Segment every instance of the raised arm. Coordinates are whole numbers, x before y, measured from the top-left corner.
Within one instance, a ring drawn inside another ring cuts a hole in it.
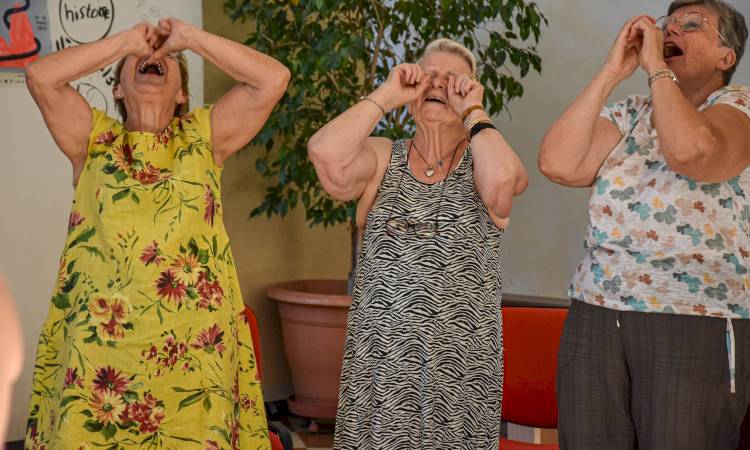
[[[671,169],[696,181],[707,182],[723,182],[741,173],[750,163],[750,118],[739,109],[725,104],[714,105],[700,112],[697,107],[710,92],[703,92],[692,104],[677,84],[668,77],[653,81],[652,89],[654,123],[658,133],[660,149]],[[643,45],[640,55],[640,65],[648,75],[668,68],[663,56],[664,34],[654,24],[653,19],[643,18],[634,23],[634,28],[642,35]],[[724,54],[717,64],[722,71],[730,68],[736,61],[736,56],[732,48],[722,47]],[[738,105],[749,100],[744,94],[736,94],[742,97],[737,99]]]
[[[273,58],[236,42],[212,34],[174,18],[159,20],[157,32],[164,42],[154,53],[154,60],[185,48],[193,51],[216,66],[239,83],[220,98],[215,104],[211,114],[211,142],[215,161],[220,165],[230,156],[243,147],[258,133],[267,120],[272,110],[284,93],[290,78],[290,72],[286,67]]]
[[[90,107],[85,100],[69,83],[102,68],[127,55],[134,54],[140,57],[150,54],[158,39],[153,27],[145,23],[140,23],[132,28],[98,41],[67,48],[48,55],[31,64],[26,70],[26,78],[28,89],[39,108],[46,124],[56,143],[73,165],[74,180],[77,179],[86,157],[88,140],[92,125],[92,119]]]
[[[404,105],[421,96],[429,85],[430,78],[423,74],[419,66],[412,64],[401,64],[392,70],[387,80],[364,100],[356,104],[335,118],[314,134],[308,142],[308,151],[324,189],[333,197],[344,201],[359,198],[377,172],[379,153],[390,150],[390,142],[386,139],[369,137],[377,123],[387,111]]]
[[[613,89],[622,81],[632,75],[639,65],[639,39],[630,31],[634,23],[643,16],[638,16],[627,21],[615,41],[604,67],[576,99],[554,123],[546,133],[541,144],[538,163],[541,172],[551,180],[563,185],[574,187],[590,186],[594,181],[600,167],[613,148],[622,138],[622,134],[616,125],[598,116]]]
[[[521,161],[499,131],[494,129],[485,129],[472,136],[470,142],[474,158],[474,180],[477,191],[495,223],[501,228],[505,227],[512,208],[513,197],[522,193],[528,187],[528,175]],[[471,79],[467,74],[457,79],[452,75],[448,78],[448,102],[458,115],[462,116],[463,112],[475,105],[482,105],[484,89],[478,82]],[[480,107],[474,110],[465,118],[464,125],[469,124],[474,120],[487,115]]]

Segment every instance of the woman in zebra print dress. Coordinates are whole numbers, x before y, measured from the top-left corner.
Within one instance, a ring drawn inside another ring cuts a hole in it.
[[[315,133],[307,146],[324,188],[334,197],[344,200],[358,198],[357,225],[365,231],[349,317],[336,426],[335,449],[371,449],[497,449],[502,395],[502,364],[500,242],[509,216],[513,197],[525,189],[528,178],[518,157],[491,124],[482,109],[483,87],[472,78],[477,65],[470,51],[453,41],[442,39],[429,44],[419,64],[399,64],[380,87]],[[369,136],[385,112],[407,104],[418,129],[413,139],[396,141]],[[478,122],[468,139],[466,126]]]

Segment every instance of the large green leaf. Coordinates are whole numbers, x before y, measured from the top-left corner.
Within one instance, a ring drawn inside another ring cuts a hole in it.
[[[87,228],[71,241],[69,248],[75,247],[78,244],[86,242],[92,237],[96,234],[96,229],[92,227]]]
[[[88,431],[93,433],[96,432],[100,431],[103,427],[102,423],[95,420],[87,420],[84,424],[84,428]]]
[[[67,293],[59,293],[53,297],[52,302],[55,307],[59,309],[66,309],[70,307],[70,302]]]
[[[178,411],[201,400],[204,395],[207,394],[203,391],[199,391],[186,397],[179,403],[178,407]]]

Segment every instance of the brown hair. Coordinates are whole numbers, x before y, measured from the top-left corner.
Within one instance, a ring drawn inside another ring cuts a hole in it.
[[[175,117],[179,117],[188,112],[189,110],[189,88],[188,84],[189,78],[188,67],[186,58],[182,52],[177,52],[173,57],[178,63],[181,80],[181,88],[185,97],[185,102],[181,104],[176,104],[174,114]],[[119,86],[121,73],[126,58],[121,58],[115,66],[114,81],[114,86]],[[127,113],[124,100],[115,98],[115,106],[123,121],[127,120]]]

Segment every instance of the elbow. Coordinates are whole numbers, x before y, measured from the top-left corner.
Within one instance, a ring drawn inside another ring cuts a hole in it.
[[[66,83],[60,83],[51,79],[46,69],[39,67],[38,60],[26,67],[24,75],[27,88],[37,102],[39,100],[38,96],[44,92],[64,86]]]
[[[357,198],[353,193],[347,190],[340,189],[336,187],[332,186],[326,186],[325,184],[321,183],[328,194],[335,200],[343,202],[347,202],[352,200],[356,200]]]
[[[590,186],[593,180],[582,177],[578,169],[569,168],[562,165],[540,155],[538,162],[538,167],[540,171],[545,177],[554,182],[561,185],[571,187],[583,187]]]
[[[548,179],[558,184],[571,187],[580,187],[589,185],[591,181],[583,179],[580,172],[580,165],[565,159],[563,155],[560,151],[561,143],[554,136],[550,137],[550,131],[544,137],[540,146],[537,164],[539,171]]]
[[[348,187],[347,181],[341,169],[327,161],[325,157],[324,146],[317,134],[312,136],[307,144],[308,155],[316,170],[317,175],[323,189],[333,198],[340,201],[348,201],[354,199],[355,195]]]
[[[356,199],[357,197],[351,188],[346,184],[341,176],[337,176],[334,170],[330,170],[318,169],[318,174],[321,185],[326,192],[334,199],[340,201],[345,202]]]
[[[556,163],[552,157],[548,156],[548,152],[545,152],[544,149],[541,149],[537,162],[538,167],[541,173],[546,177],[554,181],[565,178],[566,173],[561,166],[562,165]]]
[[[529,180],[528,173],[523,165],[520,160],[516,160],[514,171],[514,175],[508,183],[509,188],[512,192],[512,196],[517,196],[521,194],[528,188]]]
[[[554,149],[550,147],[549,131],[544,137],[540,145],[537,163],[539,169],[546,177],[550,178],[554,176],[557,176],[559,169],[555,163],[555,158],[551,155],[554,153]]]
[[[25,72],[25,79],[27,87],[29,91],[33,92],[37,89],[41,82],[41,76],[40,72],[36,63],[32,63],[26,67]]]
[[[525,192],[528,187],[529,181],[528,175],[525,171],[520,175],[515,183],[514,196],[517,196]]]
[[[285,66],[281,65],[281,67],[278,76],[278,82],[281,92],[285,92],[291,79],[291,73],[289,69]]]
[[[499,181],[491,190],[485,203],[491,210],[493,214],[502,219],[509,218],[512,207],[513,197],[524,191],[528,182],[519,177],[514,177],[516,178]]]
[[[509,219],[511,213],[512,207],[512,199],[508,198],[503,201],[497,202],[491,209],[493,214],[499,218],[504,220]]]
[[[271,81],[272,87],[271,85],[272,90],[276,93],[277,98],[281,98],[285,93],[291,78],[291,73],[289,69],[285,66],[279,63],[279,68],[274,75],[273,79]]]
[[[308,140],[307,145],[308,155],[313,164],[317,167],[323,158],[324,152],[324,146],[322,140],[319,135],[319,133],[316,133]]]
[[[719,136],[708,127],[699,127],[689,141],[667,148],[662,149],[668,164],[675,172],[697,179],[695,175],[701,172],[707,155],[716,154],[722,145]]]

